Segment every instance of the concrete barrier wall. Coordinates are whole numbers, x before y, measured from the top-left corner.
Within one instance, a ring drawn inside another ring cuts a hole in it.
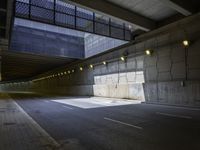
[[[200,81],[185,81],[184,83],[181,81],[172,81],[174,82],[170,82],[146,83],[144,86],[145,92],[146,102],[151,103],[167,104],[174,105],[194,106],[200,107]]]
[[[144,100],[144,93],[143,89],[144,77],[143,71],[138,71],[134,72],[135,71],[131,72],[115,73],[114,74],[100,75],[94,76],[94,84],[93,89],[95,97],[96,96],[111,97],[122,98],[133,99],[137,99]]]
[[[199,99],[200,101],[200,81],[200,31],[200,16],[199,14],[194,17],[190,17],[182,21],[172,25],[168,32],[166,27],[163,29],[162,34],[164,31],[165,34],[155,36],[156,33],[152,34],[154,37],[140,37],[143,38],[149,38],[146,41],[147,45],[153,49],[154,49],[154,54],[150,57],[145,57],[144,61],[144,65],[145,85],[144,83],[145,90],[145,94],[146,102],[150,103],[154,103],[176,105],[181,105],[200,106]],[[181,42],[185,39],[190,40],[190,46],[185,48]],[[159,46],[163,43],[167,43],[163,46]],[[153,46],[152,43],[156,43]]]
[[[139,83],[134,83],[136,84],[119,84],[113,85],[115,84],[107,85],[93,85],[93,89],[95,97],[96,96],[104,97],[121,98],[130,99],[144,100],[144,97],[143,84]]]

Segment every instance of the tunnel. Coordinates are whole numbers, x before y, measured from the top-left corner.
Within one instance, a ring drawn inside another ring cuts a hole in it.
[[[151,0],[31,0],[0,0],[0,141],[0,150],[170,150],[196,150],[200,149],[200,34],[200,1],[194,0]]]

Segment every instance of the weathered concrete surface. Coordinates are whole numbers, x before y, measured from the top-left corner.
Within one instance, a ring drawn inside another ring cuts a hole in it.
[[[133,84],[115,84],[107,85],[94,85],[93,88],[94,92],[94,96],[109,97],[115,98],[119,98],[132,99],[142,100],[146,99],[144,97],[143,85],[140,83],[137,83]]]
[[[143,84],[145,85],[145,92],[146,102],[151,103],[169,104],[176,105],[181,105],[199,107],[200,105],[200,81],[185,81],[183,84],[183,81],[175,81],[171,82],[162,82],[154,83],[156,82]]]
[[[130,72],[118,73],[96,76],[94,76],[94,80],[93,91],[94,96],[111,97],[120,98],[133,99],[137,99],[144,100],[144,94],[143,87],[142,83],[144,83],[144,76],[143,71],[139,71],[137,72]],[[112,65],[107,67],[109,69],[117,66],[117,64],[112,63]],[[123,67],[124,70],[126,70],[126,67]],[[125,63],[121,64],[124,65],[125,65]]]

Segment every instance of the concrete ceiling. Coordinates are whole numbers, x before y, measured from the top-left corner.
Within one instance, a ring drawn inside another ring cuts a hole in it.
[[[163,20],[179,13],[185,16],[188,16],[194,13],[199,11],[200,1],[198,0],[155,0],[106,0],[108,1],[119,6],[127,9],[131,11],[146,17],[156,21],[163,21]]]
[[[160,21],[161,20],[169,17],[169,16],[177,14],[178,13],[174,10],[168,7],[159,0],[107,0],[110,2],[120,6],[134,12],[151,19],[156,21]]]

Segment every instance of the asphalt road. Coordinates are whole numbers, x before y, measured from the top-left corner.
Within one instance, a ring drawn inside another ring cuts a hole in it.
[[[83,150],[200,150],[200,109],[194,109],[145,104],[134,104],[119,106],[100,107],[96,108],[85,109],[71,105],[51,101],[52,98],[46,98],[38,96],[28,95],[14,95],[13,93],[12,97],[31,117],[59,143],[62,144],[70,145],[69,147],[74,150],[78,149]]]

